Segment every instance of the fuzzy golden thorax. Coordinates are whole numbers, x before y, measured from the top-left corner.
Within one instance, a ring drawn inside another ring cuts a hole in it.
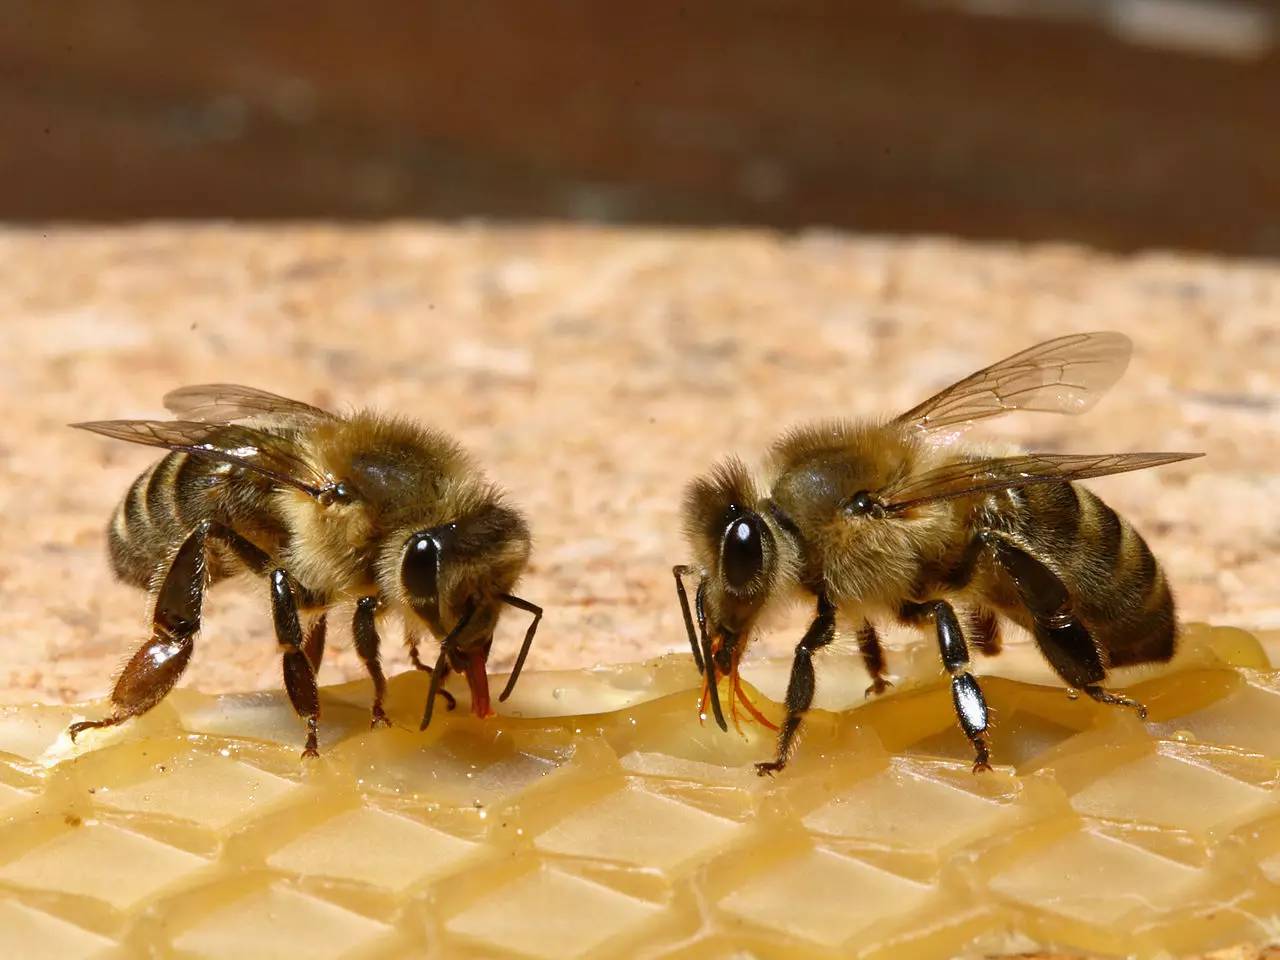
[[[823,592],[833,603],[895,608],[909,598],[923,567],[950,552],[959,532],[958,505],[947,503],[932,504],[898,515],[872,516],[859,509],[855,502],[861,493],[874,498],[877,492],[903,476],[938,465],[948,454],[920,442],[912,431],[894,423],[831,421],[797,429],[777,440],[770,453],[771,499],[777,512],[793,526],[801,550],[800,579],[808,589]]]
[[[278,493],[290,536],[285,547],[291,571],[305,587],[332,602],[377,593],[388,606],[397,607],[442,638],[470,604],[475,607],[468,635],[491,631],[497,616],[491,598],[510,590],[526,564],[531,547],[527,526],[521,514],[502,503],[500,492],[484,480],[474,462],[447,436],[405,420],[362,411],[344,419],[323,422],[300,439],[317,471],[332,483],[332,493],[315,499],[290,488]],[[405,587],[404,564],[411,539],[424,531],[435,531],[439,549],[436,595],[432,603],[414,595]]]

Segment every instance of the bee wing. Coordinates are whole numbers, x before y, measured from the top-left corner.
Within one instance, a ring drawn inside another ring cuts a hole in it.
[[[1199,453],[1137,453],[1092,455],[1030,453],[1011,457],[951,463],[925,473],[907,477],[880,491],[877,497],[885,511],[897,512],[926,503],[956,498],[986,491],[1021,487],[1039,483],[1071,481],[1144,469],[1203,456]]]
[[[205,423],[190,421],[115,420],[75,423],[70,426],[106,436],[144,445],[186,452],[195,456],[232,463],[316,496],[329,486],[329,480],[308,463],[297,444],[289,438],[242,425]]]
[[[1050,340],[1013,355],[968,376],[896,418],[899,423],[913,424],[926,431],[992,417],[1017,409],[1078,415],[1091,408],[1106,390],[1118,380],[1129,363],[1133,343],[1123,334],[1107,331],[1070,335]]]
[[[329,413],[316,407],[252,387],[234,384],[216,383],[183,387],[167,393],[163,399],[165,407],[183,420],[222,424],[258,417],[271,417],[296,420],[309,420],[333,417]]]

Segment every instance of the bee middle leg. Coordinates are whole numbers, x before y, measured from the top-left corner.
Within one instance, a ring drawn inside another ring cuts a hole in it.
[[[372,680],[374,692],[371,714],[371,727],[390,726],[390,721],[385,712],[383,705],[386,689],[386,681],[380,662],[380,641],[375,620],[378,601],[377,596],[367,596],[358,599],[353,619],[352,629],[356,650]]]
[[[314,672],[318,675],[325,651],[327,634],[327,616],[323,611],[312,620],[306,629],[303,648],[308,660],[311,664]]]
[[[969,651],[958,617],[950,603],[940,600],[924,604],[905,604],[899,616],[907,622],[919,622],[928,616],[932,616],[943,663],[951,677],[951,687],[953,706],[961,727],[975,750],[974,773],[990,769],[989,749],[986,740],[989,724],[989,712],[979,684],[970,671]]]
[[[876,627],[865,619],[857,634],[857,643],[867,671],[873,677],[873,683],[865,690],[865,696],[880,695],[893,685],[885,677],[885,662],[884,653]]]
[[[796,648],[786,693],[786,715],[779,733],[777,757],[774,761],[755,764],[759,775],[771,775],[782,770],[788,761],[794,738],[801,724],[802,715],[810,708],[815,690],[815,678],[812,660],[813,653],[833,642],[835,626],[835,609],[827,598],[820,594],[817,601],[817,614]]]
[[[1070,595],[1064,583],[1047,565],[1018,546],[1000,536],[989,534],[985,536],[999,564],[1008,575],[1032,619],[1034,637],[1039,648],[1057,674],[1071,687],[1082,691],[1096,701],[1134,708],[1141,720],[1147,717],[1146,706],[1131,698],[1106,691],[1101,685],[1107,673],[1099,648],[1087,628],[1075,615]]]
[[[282,664],[285,688],[295,712],[305,721],[308,731],[302,757],[318,757],[318,724],[320,709],[315,671],[306,651],[306,645],[299,617],[297,587],[292,578],[283,568],[277,568],[269,575],[273,619],[277,640],[283,653]]]

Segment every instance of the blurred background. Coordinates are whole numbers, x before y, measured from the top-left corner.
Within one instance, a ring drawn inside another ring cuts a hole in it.
[[[867,2],[492,2],[176,2],[172,0],[4,1],[0,10],[0,220],[108,222],[144,218],[469,218],[709,225],[828,226],[860,231],[941,233],[981,239],[1078,241],[1113,250],[1159,247],[1267,257],[1280,256],[1280,6],[1260,0],[907,0]]]

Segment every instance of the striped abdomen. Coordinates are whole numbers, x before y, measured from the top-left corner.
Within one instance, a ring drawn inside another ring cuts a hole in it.
[[[113,569],[122,581],[145,588],[150,587],[178,546],[202,519],[215,519],[231,527],[268,549],[283,531],[270,500],[271,484],[226,462],[222,462],[173,451],[147,469],[135,480],[117,507],[108,526],[108,547]],[[240,565],[233,555],[218,551],[210,559],[209,567],[213,580],[239,571]]]
[[[1163,571],[1137,530],[1089,490],[1071,483],[1048,483],[1022,488],[1011,498],[1018,506],[1000,511],[1008,529],[1027,550],[1051,567],[1059,575],[1071,596],[1074,610],[1102,648],[1110,666],[1167,660],[1173,655],[1176,629],[1174,602]],[[1026,613],[1011,609],[1002,611],[1026,626]]]

